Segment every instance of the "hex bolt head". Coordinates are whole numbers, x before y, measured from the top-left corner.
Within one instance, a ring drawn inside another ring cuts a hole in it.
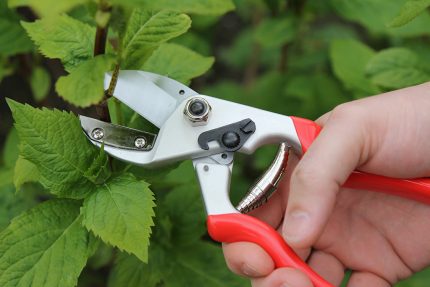
[[[146,141],[146,139],[142,137],[139,137],[135,139],[135,147],[140,149],[145,147]]]
[[[91,134],[93,138],[97,140],[101,140],[104,136],[104,130],[101,128],[95,128],[92,132]]]
[[[203,98],[201,97],[194,97],[190,99],[189,99],[185,105],[184,112],[185,117],[190,121],[193,126],[199,126],[207,124],[212,109],[208,102]]]

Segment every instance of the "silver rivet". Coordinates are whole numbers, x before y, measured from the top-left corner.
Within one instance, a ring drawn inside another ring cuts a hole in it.
[[[145,147],[146,142],[145,138],[141,137],[137,138],[136,137],[135,143],[135,147],[139,148],[140,149]]]
[[[104,136],[104,130],[101,128],[95,128],[92,132],[92,137],[97,140],[99,140],[103,138]]]
[[[209,171],[209,166],[208,165],[204,165],[204,168],[203,166],[204,171],[207,171],[205,172]]]
[[[185,91],[184,90],[180,90],[179,93],[180,95],[184,95],[185,93]]]

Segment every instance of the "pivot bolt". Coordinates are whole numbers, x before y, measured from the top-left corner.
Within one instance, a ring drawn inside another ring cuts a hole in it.
[[[237,147],[240,143],[240,139],[239,135],[235,132],[230,131],[225,133],[224,133],[222,137],[222,143],[228,148],[233,148]]]
[[[142,137],[137,137],[139,138],[136,138],[134,143],[136,148],[137,148],[141,149],[145,147],[146,141],[146,139]]]
[[[211,107],[207,101],[203,98],[199,97],[194,97],[190,99],[189,99],[185,106],[184,110],[184,114],[186,118],[190,121],[193,126],[197,126],[206,125],[209,119],[209,118],[211,111]]]
[[[97,140],[101,140],[104,136],[104,130],[101,128],[95,128],[92,132],[91,134],[93,138]]]

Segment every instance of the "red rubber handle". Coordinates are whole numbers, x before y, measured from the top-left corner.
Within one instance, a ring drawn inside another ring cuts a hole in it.
[[[271,256],[275,263],[275,268],[286,267],[291,267],[299,270],[306,274],[310,279],[315,287],[335,287],[327,282],[309,267],[306,263],[302,261],[286,243],[277,231],[267,224],[253,217],[241,213],[231,214],[209,215],[207,220],[207,224],[209,235],[216,241],[229,243],[246,241],[254,243],[260,246]]]
[[[430,204],[430,178],[406,179],[398,179],[355,171],[351,175],[345,183],[344,186],[349,188],[370,190],[390,194],[407,198],[422,202],[426,204]],[[302,147],[302,151],[304,154],[318,135],[322,128],[314,122],[306,119],[291,117],[292,119]]]

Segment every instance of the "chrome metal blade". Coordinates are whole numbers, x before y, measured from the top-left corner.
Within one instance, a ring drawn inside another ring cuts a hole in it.
[[[196,92],[184,85],[170,78],[156,74],[142,71],[132,70],[120,70],[113,96],[128,106],[140,115],[155,125],[160,128],[181,102],[189,97],[197,94]],[[105,74],[105,89],[108,88],[112,77],[111,73]]]
[[[157,135],[150,133],[137,130],[108,123],[95,119],[83,116],[79,116],[82,128],[89,139],[94,143],[94,142],[117,148],[129,150],[149,151],[153,148]]]

